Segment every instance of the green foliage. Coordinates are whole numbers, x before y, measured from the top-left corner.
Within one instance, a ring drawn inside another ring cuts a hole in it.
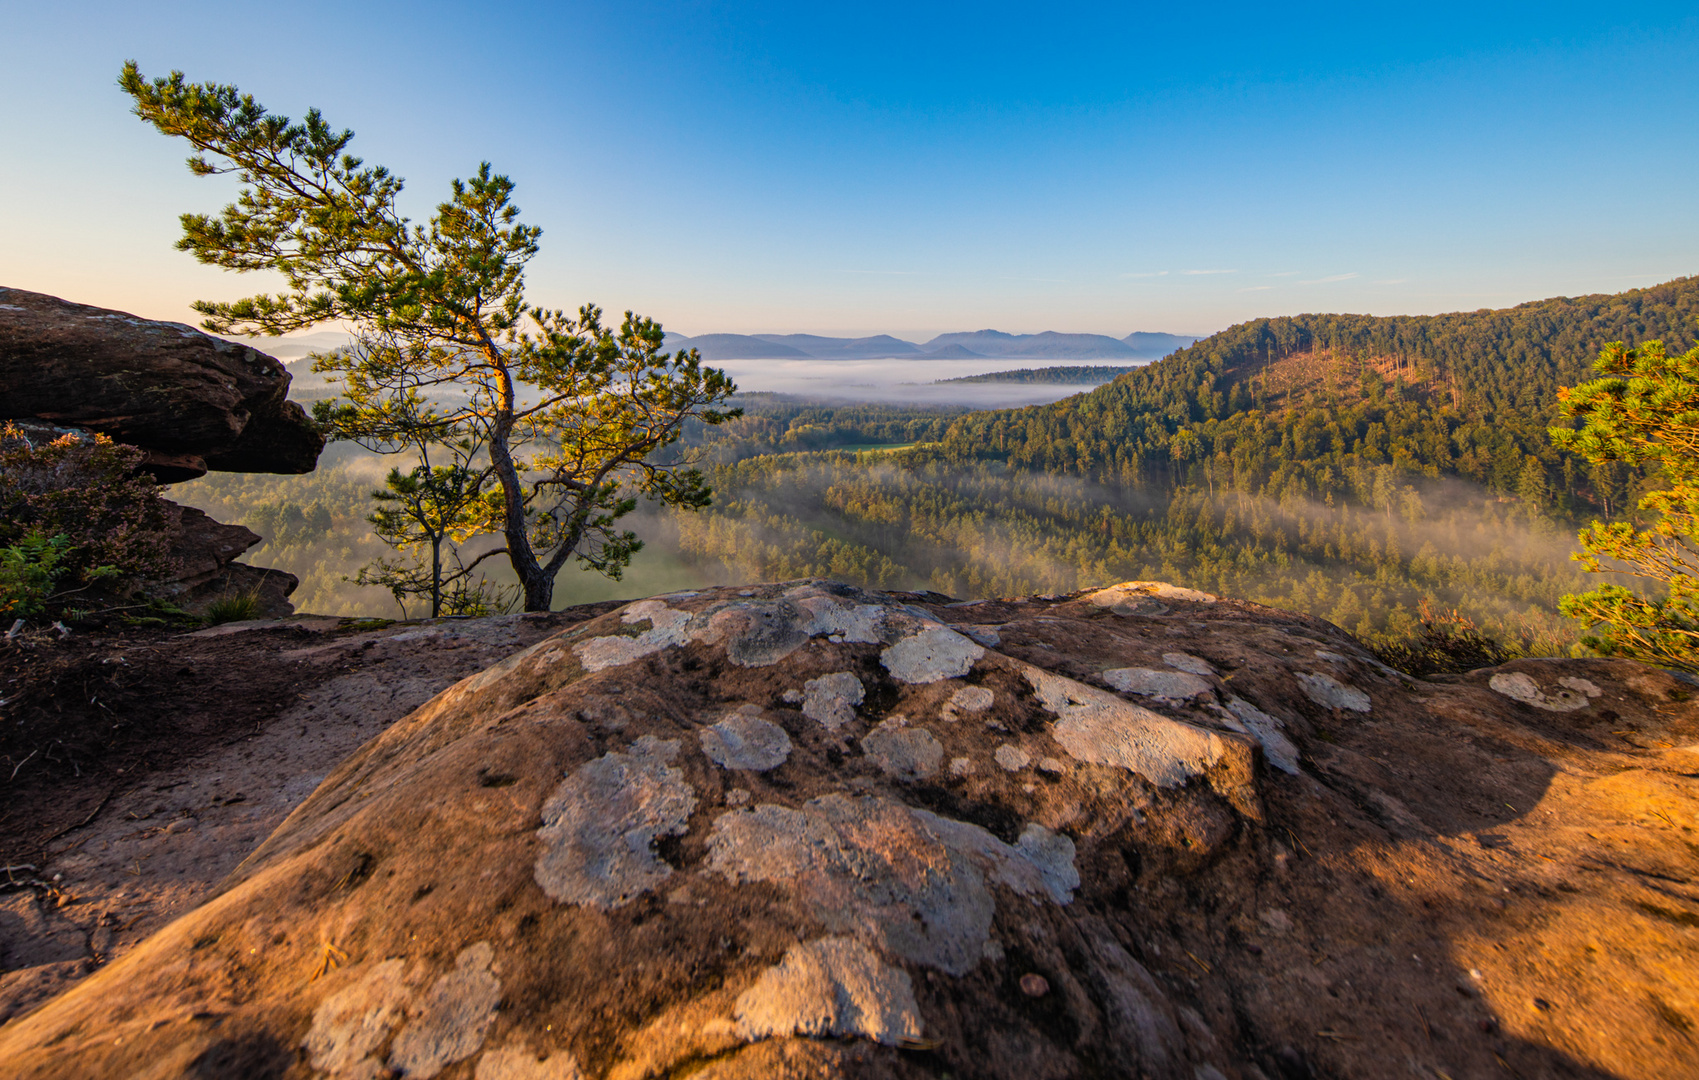
[[[1556,300],[1513,309],[1414,319],[1312,316],[1245,324],[1091,393],[1046,406],[979,413],[801,402],[772,395],[741,395],[744,416],[717,426],[687,423],[683,443],[710,463],[715,506],[655,521],[705,579],[735,581],[826,575],[873,586],[931,588],[959,597],[1059,592],[1133,578],[1155,578],[1319,615],[1377,644],[1408,640],[1435,664],[1472,664],[1470,648],[1538,655],[1567,652],[1577,632],[1557,611],[1560,597],[1585,589],[1586,573],[1570,560],[1574,520],[1634,505],[1658,470],[1650,463],[1593,461],[1553,445],[1544,431],[1561,416],[1560,379],[1578,375],[1611,337],[1660,333],[1680,341],[1699,306],[1699,279],[1614,296]],[[356,499],[335,471],[313,478],[209,477],[189,485],[243,486],[243,502],[265,502],[284,490],[301,507],[321,498],[346,523]],[[329,559],[352,542],[341,523],[322,547]],[[882,453],[796,452],[908,443]],[[327,580],[315,565],[280,563],[310,582]],[[1424,610],[1453,612],[1482,638],[1478,643],[1448,616],[1424,618]],[[336,496],[302,485],[334,483]]]
[[[181,73],[148,82],[131,62],[118,80],[143,120],[196,148],[188,164],[198,176],[233,172],[245,187],[218,217],[186,213],[179,245],[203,262],[238,271],[273,270],[283,275],[287,290],[229,302],[197,302],[208,330],[278,334],[337,319],[358,329],[356,347],[316,358],[314,368],[342,386],[341,398],[315,403],[315,417],[331,436],[387,452],[456,447],[474,489],[485,497],[480,528],[502,534],[505,554],[523,587],[526,610],[547,610],[556,574],[570,559],[616,579],[639,546],[635,535],[617,525],[643,497],[688,510],[710,501],[701,473],[680,457],[660,458],[690,419],[714,425],[736,414],[718,407],[735,389],[721,371],[703,367],[695,350],[669,356],[660,324],[628,312],[617,328],[602,325],[600,308],[584,305],[575,316],[530,305],[525,296],[524,268],[538,250],[539,229],[519,223],[512,182],[484,163],[470,180],[458,181],[425,225],[411,224],[396,208],[402,180],[345,152],[353,133],[331,129],[315,109],[300,124],[272,114],[232,86],[188,83]]]
[[[922,455],[950,460],[1001,460],[1018,467],[1076,475],[1143,490],[1215,485],[1277,497],[1288,490],[1323,501],[1350,496],[1341,477],[1349,466],[1387,464],[1410,476],[1457,476],[1509,496],[1523,487],[1531,458],[1548,478],[1543,512],[1562,516],[1625,505],[1644,482],[1643,471],[1628,463],[1579,461],[1551,444],[1545,432],[1559,416],[1558,388],[1583,376],[1589,361],[1611,340],[1660,338],[1692,347],[1699,314],[1699,277],[1620,294],[1554,299],[1503,310],[1406,317],[1310,315],[1248,321],[1088,393],[1045,406],[971,414],[953,423],[942,447]],[[1198,441],[1182,440],[1178,459],[1173,438],[1184,429]]]
[[[209,626],[232,622],[252,620],[259,617],[261,610],[261,604],[257,594],[238,594],[224,596],[215,600],[206,607],[204,617]]]
[[[135,472],[144,454],[99,435],[85,437],[69,434],[50,440],[28,437],[14,425],[0,426],[0,546],[19,553],[11,557],[13,587],[31,595],[49,571],[56,590],[41,597],[38,604],[59,603],[98,584],[106,595],[122,595],[168,571],[167,507],[151,477]]]
[[[218,520],[243,524],[259,533],[263,541],[246,555],[244,561],[292,573],[301,582],[290,598],[299,610],[328,615],[401,615],[386,590],[354,585],[350,579],[359,567],[390,553],[386,545],[374,535],[367,517],[370,507],[369,492],[382,478],[383,470],[369,468],[376,463],[356,448],[344,444],[328,448],[314,473],[297,476],[244,473],[213,473],[172,487],[174,500],[199,508]],[[308,526],[316,517],[324,529]]]
[[[485,575],[472,576],[480,562],[503,551],[494,547],[466,561],[463,545],[475,534],[484,517],[485,504],[476,472],[458,461],[448,466],[419,465],[407,473],[391,468],[383,489],[371,493],[381,507],[368,517],[379,537],[402,554],[400,558],[380,558],[360,570],[354,581],[360,585],[377,585],[389,590],[405,615],[409,598],[424,597],[429,601],[430,617],[486,615],[510,611],[519,590],[494,585]]]
[[[50,537],[38,531],[24,535],[17,544],[0,549],[0,619],[30,618],[45,611],[58,579],[66,568],[62,565],[70,539],[62,534]]]
[[[1510,646],[1483,631],[1474,621],[1456,611],[1434,612],[1424,601],[1417,626],[1398,636],[1383,635],[1370,641],[1371,649],[1383,663],[1421,679],[1437,674],[1460,674],[1480,668],[1499,665],[1528,653],[1530,642],[1519,647]]]
[[[1653,516],[1645,529],[1630,522],[1595,521],[1580,534],[1581,551],[1574,557],[1591,572],[1618,571],[1652,583],[1660,595],[1642,596],[1617,583],[1562,598],[1560,610],[1594,628],[1582,643],[1600,652],[1687,670],[1699,670],[1699,514],[1699,347],[1671,357],[1661,341],[1648,341],[1635,350],[1616,342],[1602,350],[1595,367],[1602,378],[1561,392],[1564,411],[1582,422],[1579,428],[1554,427],[1550,433],[1554,444],[1596,462],[1613,462],[1651,470],[1664,487],[1644,493],[1637,506]]]
[[[1367,501],[1378,488],[1392,509],[1341,499],[1331,506],[1294,495],[1278,498],[1196,488],[1154,494],[990,463],[894,465],[889,454],[764,455],[716,468],[711,478],[720,497],[709,511],[673,521],[684,555],[722,581],[826,576],[882,588],[924,588],[963,597],[1062,592],[1132,579],[1159,579],[1318,615],[1366,638],[1401,637],[1417,631],[1422,605],[1460,609],[1496,638],[1563,650],[1566,624],[1555,612],[1557,598],[1581,582],[1560,531],[1543,521],[1530,521],[1523,507],[1454,481],[1399,477],[1389,466],[1359,467],[1345,481]]]

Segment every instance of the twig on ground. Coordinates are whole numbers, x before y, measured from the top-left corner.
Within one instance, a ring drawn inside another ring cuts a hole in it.
[[[39,747],[33,751],[14,768],[11,774],[10,780],[15,780],[19,770],[40,751]]]
[[[71,832],[84,827],[91,823],[112,798],[116,792],[116,788],[109,790],[89,815],[83,820],[37,842],[44,845],[62,837]]]

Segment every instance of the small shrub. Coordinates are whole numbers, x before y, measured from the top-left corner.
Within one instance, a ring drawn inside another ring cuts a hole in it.
[[[228,595],[213,601],[207,608],[204,615],[205,621],[211,625],[255,619],[261,615],[261,603],[257,594],[250,593],[239,595]]]
[[[1526,649],[1503,643],[1484,632],[1475,622],[1455,610],[1435,612],[1425,601],[1421,604],[1419,623],[1408,637],[1383,639],[1370,644],[1371,651],[1387,665],[1419,678],[1437,674],[1459,674],[1479,668],[1499,665],[1526,654]]]
[[[41,604],[82,592],[99,582],[103,592],[122,596],[136,585],[169,572],[168,503],[159,496],[157,483],[136,471],[146,455],[104,436],[67,434],[52,440],[31,437],[9,422],[0,428],[0,549],[18,553],[8,556],[8,581],[18,597],[39,592],[41,575],[49,573],[58,592],[49,592]],[[41,543],[54,545],[51,556]],[[24,578],[36,581],[37,585],[23,585]]]
[[[60,535],[49,537],[40,532],[30,532],[14,545],[0,549],[0,619],[30,618],[44,611],[53,594],[55,583],[65,570],[62,565],[69,542],[67,537]]]

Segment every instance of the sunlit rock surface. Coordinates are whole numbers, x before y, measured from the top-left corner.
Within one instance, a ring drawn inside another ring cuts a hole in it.
[[[1684,683],[1630,663],[1526,661],[1448,681],[1419,682],[1386,668],[1328,623],[1150,582],[1073,596],[957,605],[928,594],[882,595],[820,581],[661,595],[588,619],[456,684],[384,731],[337,768],[206,903],[42,1008],[0,1027],[6,1076],[603,1078],[678,1077],[1139,1077],[1268,1080],[1299,1076],[1480,1075],[1679,1075],[1699,1062],[1679,1023],[1699,1011],[1678,971],[1694,957],[1682,846],[1579,856],[1566,829],[1650,799],[1675,831],[1691,826],[1696,727]],[[1560,977],[1572,922],[1610,978]],[[1638,902],[1653,928],[1615,937],[1599,911]],[[1618,876],[1568,884],[1553,854],[1521,857],[1524,843]],[[1605,1009],[1608,1032],[1540,1025]],[[1624,973],[1630,943],[1669,959]]]

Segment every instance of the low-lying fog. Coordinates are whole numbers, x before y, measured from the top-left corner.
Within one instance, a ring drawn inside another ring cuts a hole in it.
[[[992,358],[918,360],[914,359],[831,360],[807,359],[759,359],[716,361],[710,365],[728,371],[741,391],[779,393],[821,400],[868,402],[917,406],[961,406],[973,408],[1004,408],[1052,402],[1091,389],[1088,384],[1005,383],[933,385],[943,380],[1002,371],[1047,367],[1125,365],[1138,361]],[[334,349],[347,341],[346,335],[322,332],[291,339],[243,339],[285,361],[294,379],[293,397],[307,401],[324,393],[324,380],[310,371],[305,357],[312,349]]]
[[[741,391],[784,393],[814,398],[912,405],[953,405],[980,408],[1012,407],[1050,402],[1089,390],[1091,386],[1032,383],[934,384],[942,380],[1000,371],[1065,366],[1101,366],[1125,361],[987,358],[919,360],[911,359],[866,360],[772,359],[718,361],[712,365],[730,373]]]

